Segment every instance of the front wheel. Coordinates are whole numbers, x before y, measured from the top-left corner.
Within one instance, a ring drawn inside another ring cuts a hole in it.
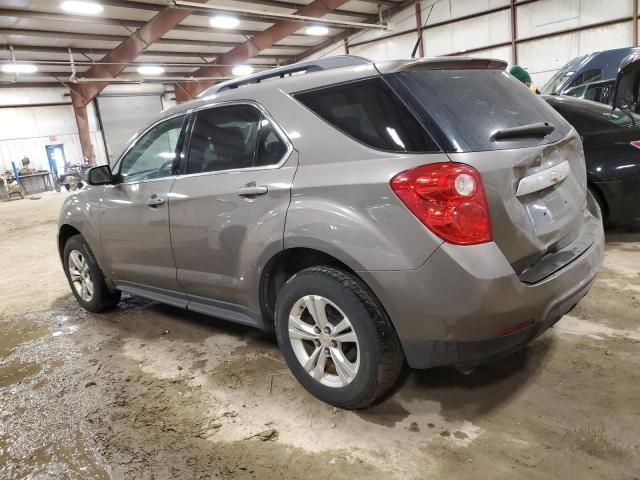
[[[303,270],[292,277],[285,283],[278,297],[276,308],[276,332],[280,348],[289,367],[296,378],[310,393],[326,403],[342,408],[355,409],[368,406],[390,389],[396,382],[404,364],[404,356],[397,336],[385,312],[365,285],[353,275],[338,269],[326,266],[320,266]]]
[[[73,294],[80,305],[87,310],[93,312],[99,312],[115,306],[120,299],[120,292],[110,290],[106,284],[104,276],[89,246],[81,235],[75,235],[70,238],[65,245],[63,256],[63,266]]]

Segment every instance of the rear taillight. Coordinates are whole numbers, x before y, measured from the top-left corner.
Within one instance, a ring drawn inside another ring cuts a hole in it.
[[[631,145],[636,148],[640,149],[640,140],[635,140],[637,141],[631,141],[630,144]]]
[[[426,165],[402,172],[393,177],[390,183],[392,189],[400,199],[421,222],[442,239],[450,243],[461,245],[471,245],[492,241],[492,235],[489,214],[481,177],[478,171],[466,164],[447,162]]]

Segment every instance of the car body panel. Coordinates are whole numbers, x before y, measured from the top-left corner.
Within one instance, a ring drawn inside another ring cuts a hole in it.
[[[176,279],[174,262],[169,234],[169,208],[167,195],[171,190],[176,177],[169,177],[161,179],[130,183],[121,183],[102,187],[100,206],[101,252],[102,264],[106,275],[115,281],[124,281],[167,290],[180,290],[180,286]],[[165,203],[155,207],[145,204],[153,195],[163,198]]]
[[[274,168],[180,175],[181,161],[174,176],[160,180],[86,188],[66,203],[60,221],[73,220],[82,234],[88,236],[106,275],[122,290],[237,322],[269,329],[262,315],[260,282],[266,267],[280,252],[301,247],[333,256],[368,285],[390,317],[412,366],[434,365],[415,354],[425,342],[470,342],[490,340],[523,319],[542,325],[553,317],[554,308],[564,314],[567,302],[586,292],[602,259],[603,240],[597,205],[586,200],[585,177],[579,140],[574,132],[530,148],[505,148],[497,152],[415,153],[380,151],[352,139],[294,99],[297,92],[379,76],[374,63],[297,75],[208,94],[160,114],[159,119],[231,102],[253,102],[272,116],[292,146],[286,161]],[[495,240],[480,245],[460,246],[445,243],[410,212],[393,191],[389,181],[400,172],[425,164],[452,160],[472,165],[480,172],[487,193]],[[557,184],[517,199],[515,194],[519,180],[567,160],[571,166],[571,175]],[[538,261],[552,266],[530,285],[519,277]],[[268,187],[266,194],[247,199],[238,197],[238,188],[253,183]],[[167,194],[166,203],[153,209],[143,204],[152,194]],[[564,261],[553,255],[564,248],[573,249]],[[560,119],[549,107],[535,109]],[[586,246],[586,228],[595,240]],[[398,63],[379,67],[397,71]],[[544,212],[554,217],[545,223]]]
[[[439,365],[443,357],[432,352],[427,348],[435,341],[439,349],[447,346],[462,348],[468,343],[488,341],[502,337],[509,328],[524,322],[539,324],[566,313],[588,289],[604,258],[604,236],[599,209],[591,196],[584,217],[582,235],[589,235],[594,240],[574,260],[535,284],[526,284],[522,282],[495,242],[469,246],[457,246],[444,242],[422,267],[415,270],[391,272],[360,272],[363,278],[382,302],[394,321],[394,325],[404,347],[409,365],[415,368],[425,368]],[[555,306],[563,306],[567,310],[556,312]],[[566,299],[574,299],[573,303],[566,305]]]
[[[629,114],[598,103],[562,96],[544,96],[542,97],[571,123],[582,137],[588,181],[605,200],[608,220],[616,222],[625,221],[637,221],[640,217],[640,150],[630,142],[640,141],[640,116]]]
[[[283,235],[287,210],[289,206],[291,185],[297,166],[297,152],[290,152],[285,163],[278,168],[253,169],[235,172],[212,172],[178,177],[170,194],[171,224],[171,239],[177,272],[177,279],[192,302],[206,304],[210,303],[209,299],[242,305],[259,314],[258,294],[264,259],[280,252],[283,248]],[[242,198],[237,191],[248,183],[268,187],[268,193],[252,198]]]
[[[486,152],[462,153],[451,154],[451,160],[472,165],[481,173],[489,206],[494,241],[511,264],[526,263],[555,248],[560,248],[574,239],[582,223],[582,213],[586,204],[586,179],[581,142],[573,131],[567,138],[553,144],[527,148]],[[551,187],[522,196],[517,196],[516,192],[520,181],[539,172],[556,166],[568,160],[571,167],[571,175]]]

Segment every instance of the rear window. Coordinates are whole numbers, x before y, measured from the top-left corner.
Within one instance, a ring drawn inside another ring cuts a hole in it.
[[[358,141],[376,149],[398,152],[434,152],[440,150],[421,124],[380,77],[299,93],[294,97],[299,101],[333,126]]]
[[[560,140],[570,132],[570,125],[545,102],[507,72],[500,70],[470,70],[422,70],[389,74],[384,77],[431,130],[438,129],[449,142],[445,149],[453,151],[480,151],[527,147],[550,143]],[[492,141],[491,136],[495,131],[547,121],[556,129],[545,137],[525,137],[503,141]]]

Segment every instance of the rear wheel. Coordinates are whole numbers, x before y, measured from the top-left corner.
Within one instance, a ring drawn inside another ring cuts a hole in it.
[[[354,409],[368,406],[391,388],[396,382],[404,364],[404,358],[398,338],[386,314],[372,294],[360,280],[346,272],[330,267],[323,266],[306,269],[291,277],[284,285],[278,297],[276,308],[276,331],[279,344],[289,368],[301,384],[313,395],[325,402],[338,407]]]
[[[93,312],[99,312],[112,307],[118,303],[121,295],[119,291],[110,290],[106,284],[104,276],[89,246],[81,235],[74,235],[66,242],[63,255],[63,266],[73,294],[80,305],[87,310]]]

